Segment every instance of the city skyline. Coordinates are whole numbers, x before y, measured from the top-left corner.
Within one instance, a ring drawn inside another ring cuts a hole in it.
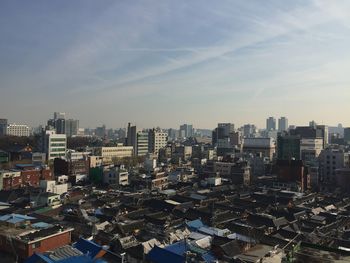
[[[345,127],[350,125],[347,115],[350,96],[349,88],[350,78],[347,71],[350,66],[350,55],[347,51],[350,44],[350,3],[346,1],[314,1],[289,2],[267,1],[262,5],[257,1],[221,1],[219,5],[210,1],[141,1],[137,3],[108,1],[101,2],[85,1],[36,2],[2,1],[0,5],[0,117],[32,126],[44,124],[51,112],[58,111],[69,112],[72,119],[79,119],[81,127],[95,127],[104,124],[109,127],[125,127],[130,120],[141,127],[175,127],[186,122],[202,128],[214,128],[218,122],[232,122],[240,126],[248,122],[264,127],[267,116],[286,116],[293,125],[306,125],[312,119],[321,124],[335,125],[340,121]]]

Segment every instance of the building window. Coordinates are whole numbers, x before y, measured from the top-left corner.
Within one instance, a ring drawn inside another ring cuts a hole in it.
[[[32,249],[33,249],[41,247],[41,242],[39,241],[32,244]]]

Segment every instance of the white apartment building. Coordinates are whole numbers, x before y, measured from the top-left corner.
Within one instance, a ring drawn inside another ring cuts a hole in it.
[[[132,157],[133,155],[133,146],[125,146],[122,144],[117,144],[117,146],[113,147],[100,147],[96,148],[96,155],[100,156],[104,158],[119,158]]]
[[[67,142],[67,138],[65,134],[56,134],[55,131],[46,131],[45,144],[45,153],[47,154],[47,158],[48,160],[52,160],[56,158],[66,157]]]
[[[160,130],[153,129],[149,131],[149,150],[151,153],[158,154],[160,149],[165,147],[167,145],[168,139],[168,135],[167,133]]]
[[[7,135],[14,136],[25,137],[29,137],[30,135],[30,130],[29,126],[20,124],[8,124],[7,126],[6,133]]]

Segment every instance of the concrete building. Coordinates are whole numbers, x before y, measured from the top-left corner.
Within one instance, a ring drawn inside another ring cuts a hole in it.
[[[0,136],[2,136],[6,135],[7,130],[8,120],[6,119],[0,119]]]
[[[162,131],[159,129],[153,129],[149,131],[149,152],[154,154],[158,155],[160,149],[166,147],[168,140],[168,135],[167,133]]]
[[[59,184],[54,180],[40,180],[40,188],[44,190],[43,191],[61,195],[62,194],[66,193],[68,190],[68,185],[67,183]]]
[[[273,117],[269,117],[266,121],[266,129],[267,131],[271,131],[276,130],[276,119]]]
[[[78,135],[79,127],[79,120],[67,119],[69,120],[65,120],[65,134],[68,136],[66,137],[71,137],[77,135]]]
[[[250,153],[254,155],[261,154],[262,154],[262,157],[268,157],[271,161],[275,153],[275,141],[271,138],[245,138],[243,142],[243,152],[246,153]]]
[[[288,119],[286,117],[282,117],[278,119],[278,131],[280,132],[287,131],[288,129]]]
[[[294,129],[290,129],[290,131],[289,131],[291,135],[299,135],[301,139],[312,139],[321,138],[323,143],[323,148],[325,148],[328,143],[328,127],[323,125],[317,125],[315,126],[299,126]]]
[[[0,170],[0,190],[5,189],[3,190],[7,190],[21,188],[22,184],[21,172],[16,170]]]
[[[30,130],[29,126],[21,124],[8,124],[7,127],[6,134],[11,136],[28,137],[30,136]]]
[[[321,138],[311,138],[305,139],[307,138],[302,138],[300,142],[300,154],[301,160],[308,162],[312,161],[316,159],[317,159],[323,148],[323,139]]]
[[[319,176],[320,182],[325,183],[334,183],[336,179],[336,170],[341,169],[347,167],[349,167],[350,160],[349,159],[349,153],[345,152],[343,149],[339,149],[330,147],[327,148],[322,150],[319,156],[319,172],[320,172]]]
[[[214,172],[221,176],[226,178],[230,176],[231,172],[231,168],[236,165],[234,164],[236,163],[228,162],[215,162],[214,165]]]
[[[96,148],[96,155],[103,157],[104,159],[107,158],[111,158],[111,159],[115,158],[119,158],[132,157],[133,155],[133,147],[131,146],[123,146],[123,144],[117,144],[117,146],[113,147],[100,147]]]
[[[44,143],[44,151],[47,155],[47,160],[52,160],[56,158],[66,157],[67,143],[67,138],[65,134],[56,134],[55,131],[46,131]]]
[[[112,184],[121,186],[125,186],[129,184],[129,174],[127,170],[122,166],[118,166],[116,167],[110,168],[104,171],[104,177],[103,182],[107,184]]]

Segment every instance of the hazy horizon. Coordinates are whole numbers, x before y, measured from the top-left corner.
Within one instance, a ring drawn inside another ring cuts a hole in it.
[[[182,123],[192,123],[195,128],[212,129],[220,122],[231,122],[239,126],[249,122],[264,129],[267,116],[287,116],[290,124],[307,125],[312,119],[321,124],[350,126],[348,114],[350,97],[350,1],[323,1],[319,0],[301,1],[225,1],[108,1],[0,1],[0,118],[8,118],[10,122],[24,123],[34,126],[45,123],[56,110],[66,112],[68,118],[79,119],[81,127],[92,128],[104,124],[110,128],[125,127],[129,121],[143,128],[160,126],[177,128]]]

